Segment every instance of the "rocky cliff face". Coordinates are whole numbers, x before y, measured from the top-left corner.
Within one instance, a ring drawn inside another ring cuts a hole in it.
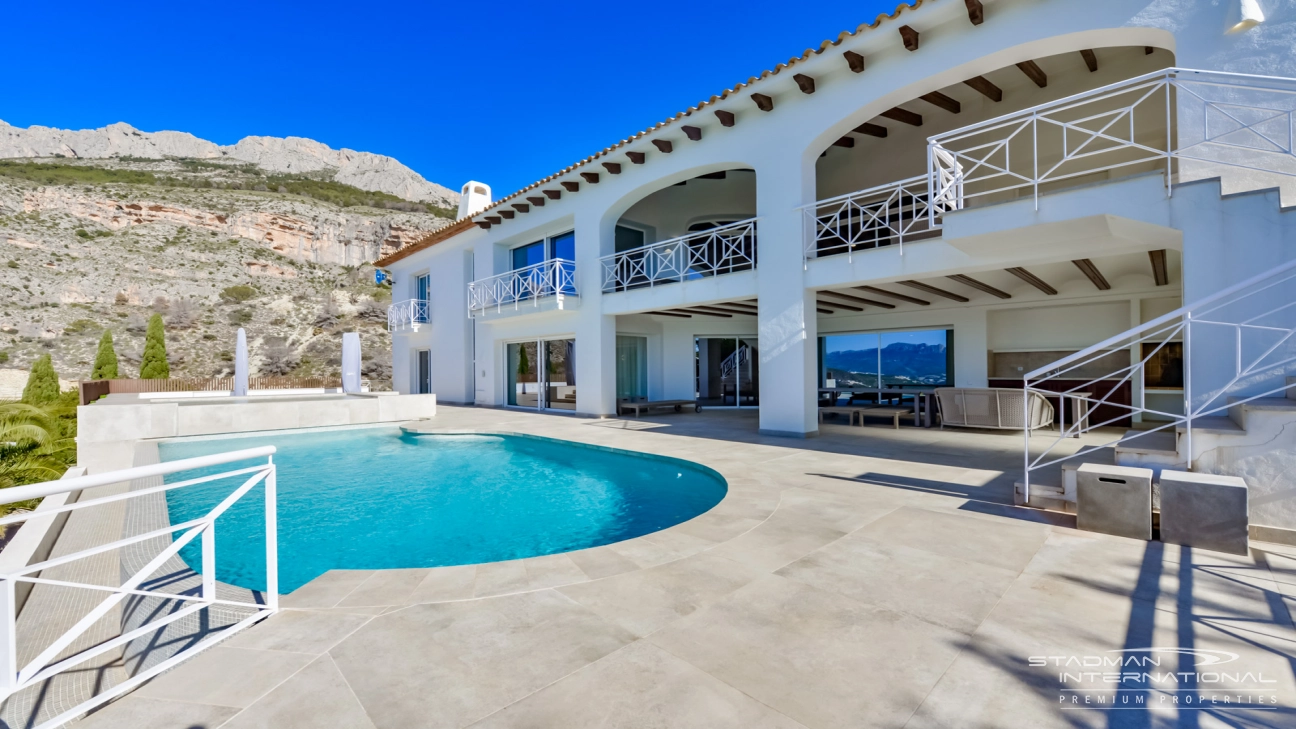
[[[21,210],[26,213],[63,215],[116,232],[157,223],[194,229],[226,237],[252,241],[291,259],[316,263],[356,266],[372,261],[422,237],[445,224],[444,220],[416,214],[363,215],[298,201],[281,201],[235,192],[174,194],[166,201],[145,195],[90,193],[74,187],[43,187],[22,191]]]
[[[39,126],[19,129],[0,120],[0,158],[32,158],[59,157],[81,159],[101,159],[128,157],[154,159],[179,158],[231,160],[255,164],[268,171],[288,173],[327,172],[336,181],[366,190],[384,192],[406,199],[451,207],[458,205],[458,193],[433,183],[391,157],[346,149],[335,150],[317,141],[296,137],[281,138],[254,136],[245,138],[233,145],[222,146],[183,132],[142,132],[123,122],[92,130],[65,130]]]

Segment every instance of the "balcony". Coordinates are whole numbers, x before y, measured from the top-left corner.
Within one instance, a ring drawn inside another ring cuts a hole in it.
[[[603,269],[603,291],[608,293],[654,286],[750,270],[756,267],[756,217],[703,231],[696,232],[657,243],[617,253],[600,259]]]
[[[804,253],[806,260],[837,255],[851,256],[854,252],[895,245],[902,247],[905,242],[938,237],[941,231],[941,214],[949,207],[940,200],[933,206],[930,201],[928,177],[923,175],[819,201],[802,207],[807,220],[807,233]]]
[[[468,307],[470,319],[495,314],[522,311],[525,305],[537,310],[571,309],[579,300],[576,284],[576,270],[574,261],[557,258],[471,282],[468,286]]]
[[[390,333],[417,332],[421,326],[429,322],[429,305],[427,300],[421,299],[411,299],[391,304],[388,308],[388,329]]]
[[[934,196],[949,210],[1033,197],[1037,204],[1042,193],[1149,172],[1163,173],[1168,192],[1174,183],[1219,176],[1227,168],[1246,170],[1248,174],[1296,176],[1292,130],[1296,124],[1296,80],[1175,68],[1148,74],[932,137],[929,142],[929,176]]]

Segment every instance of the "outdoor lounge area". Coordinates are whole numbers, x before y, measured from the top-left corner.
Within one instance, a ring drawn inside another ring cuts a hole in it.
[[[1012,482],[1021,459],[1019,433],[874,428],[866,440],[831,421],[809,442],[758,436],[755,412],[704,409],[699,415],[600,420],[447,405],[423,429],[530,433],[687,459],[716,470],[729,483],[726,498],[705,515],[662,531],[606,546],[527,559],[456,567],[328,572],[283,598],[280,613],[215,647],[78,723],[88,729],[135,729],[148,726],[599,727],[646,718],[669,727],[1065,727],[1106,725],[1112,700],[1125,695],[1143,697],[1117,716],[1150,725],[1174,724],[1189,715],[1170,684],[1146,683],[1118,695],[1096,678],[1066,679],[1040,655],[1082,660],[1126,651],[1172,670],[1189,670],[1178,650],[1226,651],[1246,680],[1209,675],[1193,695],[1247,695],[1246,704],[1212,707],[1192,716],[1237,726],[1289,726],[1296,693],[1290,608],[1296,598],[1296,548],[1253,542],[1249,555],[1232,555],[1079,532],[1072,516],[1012,507]]]

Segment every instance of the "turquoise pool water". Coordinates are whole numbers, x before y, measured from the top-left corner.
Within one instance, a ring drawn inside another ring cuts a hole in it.
[[[591,448],[548,439],[485,435],[408,435],[395,428],[366,428],[161,443],[160,454],[163,462],[269,444],[277,447],[280,592],[288,593],[330,569],[414,568],[491,562],[577,550],[641,536],[687,520],[712,508],[727,492],[725,481],[712,471],[687,462]],[[217,520],[217,580],[255,590],[265,589],[264,497],[259,486]],[[243,482],[240,477],[168,491],[167,504],[172,524],[202,516]],[[171,475],[169,482],[241,467],[248,462]],[[196,541],[181,552],[188,565],[201,568],[201,549]]]

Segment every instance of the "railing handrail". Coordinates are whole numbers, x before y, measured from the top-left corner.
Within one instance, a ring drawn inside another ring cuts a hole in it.
[[[35,484],[0,489],[0,504],[5,504],[41,498],[60,493],[65,493],[147,478],[166,475],[178,472],[272,455],[276,452],[276,446],[260,446],[252,448],[112,471]]]
[[[1267,87],[1248,84],[1246,87],[1295,94],[1296,88],[1291,87],[1296,81],[1290,78],[1275,76],[1205,70],[1180,67],[1169,67],[1112,83],[1104,86],[999,116],[928,137],[928,146],[936,145],[986,131],[1049,111],[1061,110],[1084,103],[1094,97],[1105,95],[1127,86],[1135,87],[1146,82],[1172,78],[1184,74],[1219,77],[1225,79],[1246,79],[1251,80],[1285,82],[1288,87]]]
[[[469,287],[484,285],[497,280],[503,280],[524,275],[534,270],[538,270],[562,263],[567,263],[575,265],[575,261],[568,259],[554,257],[541,262],[490,276],[469,282]]]
[[[1148,322],[1111,337],[1028,373],[1023,376],[1023,380],[1038,379],[1067,365],[1103,351],[1123,342],[1128,346],[1128,340],[1151,330],[1158,328],[1200,308],[1208,306],[1254,286],[1266,279],[1296,269],[1296,259],[1273,269],[1228,287],[1216,293],[1153,319]]]
[[[664,247],[681,243],[690,239],[709,236],[748,226],[762,219],[758,216],[701,231],[691,232],[662,241],[634,248],[600,257],[599,262],[606,262],[613,261],[619,257],[645,252]]]
[[[867,196],[894,189],[919,184],[926,185],[930,174],[922,174],[916,176],[878,185],[872,187],[819,200],[799,206],[793,209],[799,211],[845,201],[853,198]]]

